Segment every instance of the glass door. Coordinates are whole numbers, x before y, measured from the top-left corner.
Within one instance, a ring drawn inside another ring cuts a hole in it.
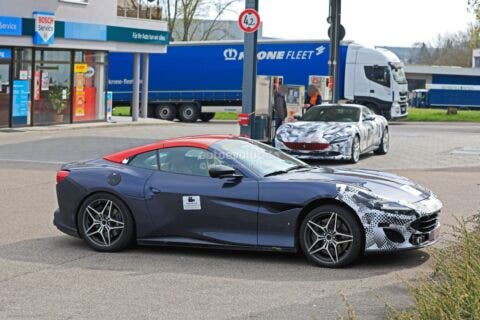
[[[10,62],[2,59],[0,61],[0,127],[5,127],[9,125],[10,111]]]

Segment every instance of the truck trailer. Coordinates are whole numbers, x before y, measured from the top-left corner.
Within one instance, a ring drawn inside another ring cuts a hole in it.
[[[439,84],[428,84],[426,89],[413,90],[412,106],[422,108],[444,108],[453,107],[465,109],[480,109],[480,86],[478,85]]]
[[[170,44],[166,54],[150,54],[149,102],[148,115],[167,120],[179,119],[186,122],[193,122],[199,119],[207,121],[213,118],[215,112],[234,111],[241,111],[243,59],[243,41],[214,41],[212,42],[183,42]],[[364,105],[389,119],[399,119],[407,116],[408,88],[403,65],[396,55],[387,50],[369,48],[350,42],[342,42],[340,49],[339,99]],[[257,74],[268,76],[282,76],[284,84],[308,86],[311,76],[328,76],[329,41],[273,41],[259,41],[257,52],[258,61]],[[113,106],[130,105],[132,98],[133,53],[109,53],[108,90],[113,92]]]

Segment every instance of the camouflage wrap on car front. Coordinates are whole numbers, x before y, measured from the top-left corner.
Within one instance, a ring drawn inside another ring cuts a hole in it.
[[[428,236],[428,234],[420,232],[412,227],[412,223],[419,219],[430,215],[439,213],[442,207],[442,204],[431,191],[429,198],[413,204],[396,200],[394,202],[412,209],[408,214],[404,214],[388,212],[378,209],[376,204],[386,201],[392,201],[394,200],[381,198],[367,190],[353,186],[344,184],[337,184],[337,199],[343,202],[353,209],[357,214],[363,226],[365,234],[365,252],[391,251],[421,248],[432,244],[436,242],[438,238],[433,239],[425,238],[426,240],[420,243],[411,243],[412,236]],[[390,240],[385,233],[386,229],[394,230],[403,236],[404,242],[395,242]],[[441,226],[436,219],[434,232]]]
[[[293,153],[296,157],[304,159],[321,159],[344,160],[349,160],[351,156],[353,137],[359,133],[358,123],[321,122],[293,122],[282,125],[276,133],[275,142],[276,147],[288,153]],[[326,149],[319,151],[293,150],[284,145],[289,142],[296,143],[327,143],[331,145]]]

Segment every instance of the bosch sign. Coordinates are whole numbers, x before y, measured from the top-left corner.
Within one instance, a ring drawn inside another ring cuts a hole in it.
[[[55,23],[55,17],[53,13],[43,12],[34,12],[33,16],[35,20],[35,31],[33,39],[33,43],[37,45],[49,45],[54,43]]]

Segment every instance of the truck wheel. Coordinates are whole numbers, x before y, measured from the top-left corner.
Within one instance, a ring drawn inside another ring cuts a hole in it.
[[[215,113],[201,113],[200,118],[202,122],[208,122],[214,118],[215,117]]]
[[[155,112],[155,116],[160,119],[165,120],[171,121],[175,119],[177,115],[177,110],[175,106],[173,105],[160,105],[156,107]]]
[[[195,104],[187,104],[181,106],[179,112],[179,117],[181,121],[186,122],[195,122],[199,119],[200,115],[200,108]]]

